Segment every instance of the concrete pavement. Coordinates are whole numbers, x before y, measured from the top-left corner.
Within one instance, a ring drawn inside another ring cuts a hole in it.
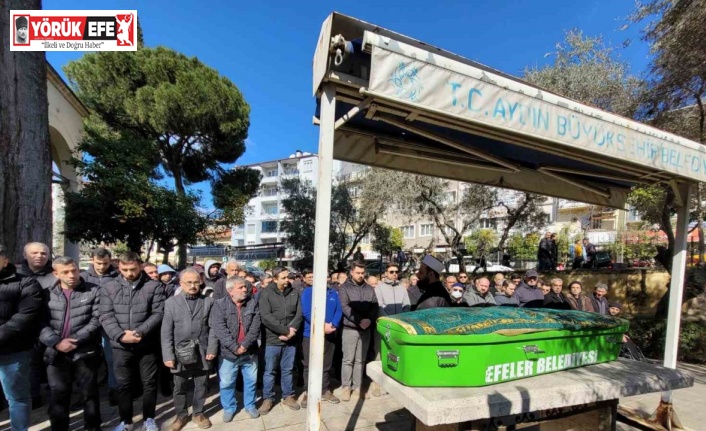
[[[388,394],[379,398],[372,397],[367,400],[352,398],[350,402],[342,402],[336,405],[325,403],[322,408],[323,425],[322,430],[327,431],[359,430],[370,431],[396,431],[409,430],[412,422],[410,414]],[[232,423],[224,424],[217,393],[208,397],[206,408],[206,414],[213,423],[212,431],[297,431],[306,429],[306,413],[304,409],[294,411],[278,403],[269,414],[253,420],[243,411],[239,411]],[[699,366],[684,364],[680,367],[692,373],[695,378],[695,384],[693,388],[676,391],[674,397],[676,409],[684,425],[694,430],[703,429],[706,422],[706,409],[703,405],[706,395],[706,366]],[[657,406],[660,398],[658,393],[622,399],[621,404],[638,409],[648,414]],[[171,399],[159,396],[156,420],[166,430],[174,417]],[[46,408],[43,407],[33,411],[31,431],[50,431]],[[106,401],[101,404],[103,420],[103,429],[110,429],[118,423],[117,414],[117,407],[110,407]],[[72,416],[71,431],[83,429],[82,413],[76,411]],[[0,431],[9,430],[7,408],[0,413]],[[141,427],[140,416],[140,400],[135,401],[136,425]],[[619,431],[633,431],[630,427],[619,425]],[[198,429],[193,423],[189,423],[185,429],[190,430]],[[211,388],[218,388],[215,378],[211,383]],[[242,401],[238,392],[239,404]]]

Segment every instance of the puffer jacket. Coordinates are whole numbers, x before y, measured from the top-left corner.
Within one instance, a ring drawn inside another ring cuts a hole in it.
[[[298,337],[293,337],[287,342],[282,341],[277,337],[289,334],[289,328],[292,327],[298,330],[303,321],[301,306],[300,295],[298,291],[288,286],[281,292],[274,282],[258,293],[259,299],[259,307],[262,323],[265,328],[266,342],[268,346],[279,346],[296,344]]]
[[[362,320],[367,319],[371,321],[371,326],[374,327],[379,310],[378,301],[373,287],[366,283],[359,285],[349,278],[343,283],[339,289],[339,296],[343,313],[343,327],[358,330],[364,330],[359,325]]]
[[[111,265],[106,273],[102,275],[97,274],[95,270],[93,265],[91,263],[87,270],[81,271],[80,275],[83,280],[88,283],[92,283],[97,285],[101,287],[110,280],[115,279],[120,273]]]
[[[211,336],[217,339],[220,354],[223,359],[235,360],[240,357],[234,354],[241,345],[245,347],[247,355],[256,353],[261,332],[261,319],[257,297],[248,296],[240,310],[240,319],[238,315],[238,308],[229,296],[215,301],[211,314]],[[240,329],[240,320],[243,324],[245,335],[245,339],[239,344],[237,340]]]
[[[39,283],[32,277],[26,277],[18,274],[13,264],[10,263],[0,271],[0,354],[10,354],[29,350],[34,345],[40,324],[42,304],[42,289]]]
[[[76,349],[68,353],[67,356],[74,359],[82,357],[94,356],[100,353],[101,348],[99,331],[100,327],[99,317],[100,313],[99,305],[100,295],[100,287],[93,283],[86,282],[82,279],[80,283],[73,291],[70,303],[70,325],[71,331],[69,337],[78,340]],[[68,305],[59,281],[55,285],[43,291],[44,301],[44,318],[39,338],[40,342],[46,346],[44,359],[47,364],[52,364],[57,356],[63,353],[56,350],[54,346],[62,340],[61,335],[63,331],[65,312]]]
[[[470,287],[463,293],[463,299],[465,303],[469,306],[497,305],[495,298],[491,292],[487,291],[485,295],[481,295],[474,287]]]
[[[110,281],[101,289],[100,306],[101,313],[100,322],[114,348],[130,350],[148,347],[154,348],[159,345],[159,333],[163,315],[165,296],[164,289],[161,283],[144,275],[135,282],[131,283],[121,276]],[[120,340],[126,330],[136,331],[143,337],[139,343],[122,343]]]
[[[38,271],[32,271],[26,259],[24,260],[17,265],[16,270],[18,274],[27,277],[34,277],[43,289],[47,289],[55,284],[57,280],[53,273],[51,261],[48,261],[44,267]]]

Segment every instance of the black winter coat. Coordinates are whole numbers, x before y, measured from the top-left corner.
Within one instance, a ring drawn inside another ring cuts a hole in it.
[[[112,267],[112,264],[106,274],[102,275],[98,275],[95,271],[93,265],[89,265],[88,269],[81,272],[80,277],[86,282],[95,284],[101,287],[109,281],[114,279],[119,276],[119,272]]]
[[[39,283],[32,277],[25,277],[17,273],[14,265],[10,263],[0,271],[0,354],[9,354],[29,350],[35,343],[41,319],[42,295],[42,289]]]
[[[297,341],[297,337],[293,337],[286,343],[277,338],[282,335],[288,335],[290,326],[298,330],[303,321],[300,297],[300,293],[288,285],[282,292],[278,288],[274,282],[268,285],[264,290],[258,291],[260,316],[265,329],[266,343],[269,346],[275,346],[294,345]]]
[[[132,350],[146,347],[155,348],[159,347],[159,336],[164,307],[165,293],[161,282],[155,281],[144,275],[138,281],[130,283],[121,276],[108,282],[100,291],[100,308],[101,312],[100,321],[103,328],[111,341],[111,345],[116,348]],[[126,330],[136,331],[143,337],[139,343],[122,343],[120,340]]]
[[[548,292],[544,297],[544,308],[556,309],[565,310],[570,310],[571,306],[566,297],[563,293],[557,294],[553,292]]]
[[[70,333],[69,338],[74,338],[78,340],[76,349],[66,354],[71,358],[77,358],[95,356],[101,352],[99,310],[100,289],[96,284],[83,281],[75,288],[71,296],[70,313]],[[64,354],[53,347],[62,340],[61,335],[63,331],[65,312],[68,304],[58,281],[54,286],[43,291],[44,317],[39,339],[46,347],[44,355],[44,359],[47,364],[52,364],[58,354]]]
[[[246,339],[240,344],[237,342],[240,326],[237,307],[229,296],[215,301],[211,314],[211,336],[217,339],[220,350],[221,357],[231,360],[235,360],[239,357],[234,353],[242,345],[247,350],[247,354],[254,354],[257,350],[258,345],[257,342],[260,337],[261,329],[261,319],[259,310],[258,299],[248,296],[243,306],[241,306],[241,318],[244,329]]]
[[[360,322],[365,319],[370,320],[373,329],[378,315],[379,307],[376,294],[373,287],[366,283],[359,285],[349,278],[340,287],[338,292],[343,315],[343,327],[354,329],[361,331]]]
[[[440,280],[426,287],[418,301],[416,307],[411,308],[414,310],[419,310],[431,308],[458,306],[458,304],[453,304],[450,295]],[[466,306],[465,302],[462,306]]]
[[[47,289],[55,284],[57,280],[53,273],[51,261],[48,261],[46,265],[40,270],[36,272],[31,270],[27,261],[24,260],[18,264],[16,268],[16,272],[21,275],[27,277],[34,277],[43,289]]]

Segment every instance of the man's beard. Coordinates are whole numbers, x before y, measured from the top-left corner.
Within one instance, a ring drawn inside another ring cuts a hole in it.
[[[426,290],[431,283],[429,282],[428,278],[422,278],[417,281],[417,287],[421,290]]]

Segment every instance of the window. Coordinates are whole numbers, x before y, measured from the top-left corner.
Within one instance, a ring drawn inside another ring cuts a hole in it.
[[[415,236],[415,228],[412,224],[411,226],[401,226],[400,229],[402,231],[404,238],[408,238],[407,239],[416,237]]]
[[[633,222],[640,221],[641,217],[638,211],[634,208],[630,208],[627,213],[627,221],[629,222]]]
[[[263,221],[262,224],[261,233],[276,233],[277,231],[277,222],[275,221]]]
[[[433,236],[434,226],[433,224],[421,224],[420,227],[420,236]]]
[[[247,227],[247,234],[254,234],[256,233],[255,224],[248,224]]]
[[[264,197],[268,197],[277,196],[278,192],[278,189],[275,187],[268,187],[262,189],[261,194]]]
[[[272,204],[270,205],[263,205],[263,212],[264,214],[273,215],[277,215],[278,213],[278,205],[276,204]]]
[[[592,217],[591,218],[591,229],[601,229],[602,227],[602,218],[599,216],[594,216]]]
[[[311,160],[307,160],[302,163],[302,172],[307,173],[312,172],[313,170],[313,161]]]
[[[361,244],[365,245],[370,244],[371,239],[370,238],[370,233],[368,233],[362,238],[361,239],[360,244]]]
[[[349,195],[354,198],[358,197],[359,191],[360,191],[360,187],[358,186],[354,186],[349,188]]]
[[[278,174],[278,169],[276,168],[270,168],[265,171],[265,176],[268,177],[276,177]]]
[[[481,218],[479,222],[479,227],[482,229],[496,229],[497,225],[497,219],[493,218]]]
[[[444,229],[446,234],[446,235],[452,238],[455,236],[456,232],[451,227],[447,226],[446,225]]]
[[[255,241],[248,241],[247,245],[255,245]]]
[[[456,202],[456,194],[455,190],[450,192],[446,192],[444,195],[442,202],[445,205],[454,205]]]

